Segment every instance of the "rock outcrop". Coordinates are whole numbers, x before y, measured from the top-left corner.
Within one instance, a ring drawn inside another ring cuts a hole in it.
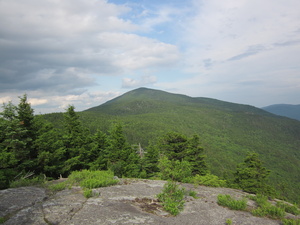
[[[83,190],[79,187],[73,187],[53,194],[49,193],[43,188],[33,187],[28,187],[0,190],[0,217],[8,219],[3,223],[6,225],[50,225],[85,225],[102,224],[106,225],[113,224],[165,224],[180,225],[184,224],[211,225],[226,224],[226,219],[231,219],[233,224],[246,225],[265,225],[280,224],[280,221],[272,220],[267,218],[253,217],[250,212],[230,210],[217,204],[217,196],[220,194],[229,194],[236,198],[242,198],[247,194],[237,190],[226,188],[216,188],[201,186],[195,187],[189,184],[181,184],[188,190],[193,190],[197,192],[199,199],[187,198],[184,209],[178,216],[174,217],[165,212],[156,200],[156,195],[161,192],[165,181],[151,180],[131,180],[123,180],[122,184],[109,187],[95,189],[94,191],[98,193],[97,197],[86,199],[83,195]],[[248,200],[249,207],[254,207],[254,202]]]

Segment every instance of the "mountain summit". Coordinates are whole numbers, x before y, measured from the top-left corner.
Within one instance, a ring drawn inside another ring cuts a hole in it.
[[[193,107],[200,108],[198,107],[215,109],[236,112],[245,112],[272,116],[265,111],[255,107],[248,105],[237,104],[218,100],[209,98],[199,97],[190,97],[186,95],[169,93],[164,91],[146,88],[137,88],[139,89],[132,90],[103,104],[86,110],[87,111],[96,111],[106,113],[113,115],[122,115],[139,114],[155,112],[156,113],[164,111],[173,110],[177,107]]]

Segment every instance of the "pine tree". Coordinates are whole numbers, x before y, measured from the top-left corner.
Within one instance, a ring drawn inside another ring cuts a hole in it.
[[[86,157],[90,149],[91,137],[90,132],[82,126],[81,122],[78,115],[76,114],[74,106],[69,106],[66,113],[64,115],[65,134],[63,138],[64,142],[66,155],[65,156],[66,159],[64,171],[66,174],[75,170],[88,169],[89,162],[90,163]]]
[[[252,193],[257,193],[270,194],[273,192],[272,188],[268,185],[267,184],[267,180],[270,173],[270,171],[265,168],[257,153],[248,153],[248,154],[243,163],[239,164],[235,173],[234,174],[234,182],[241,188],[245,191]]]
[[[205,160],[206,156],[203,154],[204,150],[200,145],[200,139],[198,135],[194,135],[193,137],[188,140],[188,146],[185,152],[186,152],[185,156],[186,154],[185,160],[189,162],[191,164],[192,168],[192,174],[194,175],[198,174],[199,175],[206,175],[208,171],[207,166]]]

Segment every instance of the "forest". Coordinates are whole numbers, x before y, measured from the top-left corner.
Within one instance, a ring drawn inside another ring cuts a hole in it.
[[[124,133],[123,126],[120,122],[113,122],[107,131],[96,130],[93,134],[88,127],[84,126],[74,106],[69,106],[64,114],[61,126],[55,126],[41,115],[34,115],[34,111],[24,95],[17,106],[11,103],[4,104],[0,119],[0,189],[9,188],[11,183],[21,179],[31,179],[42,176],[48,179],[56,179],[61,176],[66,177],[73,171],[87,170],[108,170],[113,172],[115,176],[121,177],[171,180],[181,182],[188,182],[214,186],[223,186],[243,189],[251,193],[261,193],[269,196],[285,198],[284,194],[277,191],[270,185],[269,178],[270,172],[264,165],[257,153],[249,152],[243,161],[237,165],[234,170],[220,178],[212,174],[207,165],[207,157],[204,149],[200,143],[200,138],[196,133],[190,137],[178,132],[167,132],[162,134],[154,140],[149,140],[147,148],[143,149],[139,143],[129,143]],[[295,202],[295,198],[290,200]]]

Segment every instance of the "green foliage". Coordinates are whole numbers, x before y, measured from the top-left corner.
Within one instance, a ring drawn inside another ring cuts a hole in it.
[[[239,164],[235,173],[234,174],[235,179],[234,182],[241,188],[245,191],[249,192],[250,193],[261,193],[267,195],[274,195],[274,192],[272,188],[268,185],[267,184],[267,179],[270,173],[271,172],[264,167],[263,166],[263,162],[258,158],[258,154],[256,153],[248,153],[247,157],[245,158],[244,163]]]
[[[296,207],[298,206],[294,204],[294,205],[287,203],[285,203],[281,201],[280,201],[276,203],[276,206],[280,208],[284,209],[285,212],[290,213],[294,215],[299,215],[300,213],[300,211],[298,207]]]
[[[233,199],[230,195],[225,195],[219,194],[217,198],[218,198],[218,202],[217,202],[219,205],[227,207],[233,210],[245,210],[247,205],[247,203],[246,199],[238,200]]]
[[[214,187],[226,187],[226,180],[222,180],[217,176],[209,173],[203,176],[197,174],[194,178],[193,176],[192,183],[193,183],[197,185],[202,185]]]
[[[185,201],[184,203],[185,188],[181,188],[174,182],[168,181],[164,186],[162,192],[157,195],[158,199],[158,200],[162,202],[163,208],[171,214],[175,216],[179,214],[183,209]]]
[[[67,188],[69,185],[67,181],[62,182],[58,183],[49,185],[47,187],[50,191],[55,192],[61,191]]]
[[[114,179],[114,175],[112,171],[97,171],[83,170],[81,171],[73,171],[68,178],[68,182],[82,186],[80,187],[89,188],[94,188],[110,186],[118,183],[118,181]]]
[[[188,162],[191,172],[194,176],[196,174],[205,175],[207,172],[207,166],[205,161],[205,157],[203,154],[203,149],[200,145],[199,137],[196,135],[189,139],[185,136],[179,133],[175,132],[169,132],[160,138],[157,147],[162,155],[166,156],[170,161],[175,162]]]
[[[158,168],[160,169],[160,174],[162,179],[167,180],[178,181],[183,182],[189,180],[192,175],[192,172],[190,163],[186,161],[173,160],[169,160],[166,156],[162,156],[159,160]]]
[[[8,220],[6,218],[2,217],[0,217],[0,224],[2,224],[6,222]]]
[[[90,189],[84,189],[84,194],[83,192],[84,197],[88,198],[93,197],[93,191]]]
[[[269,217],[273,219],[280,219],[284,218],[285,214],[285,213],[284,209],[276,207],[277,206],[271,205],[265,205],[261,207],[259,207],[256,209],[252,210],[252,214],[255,216],[264,217]]]
[[[43,177],[39,176],[37,176],[32,178],[30,177],[26,177],[26,175],[22,177],[11,182],[10,183],[10,188],[15,188],[27,186],[35,186],[44,184],[45,181]]]
[[[232,219],[228,218],[227,220],[226,218],[226,224],[228,225],[232,225],[233,222]]]
[[[197,192],[195,191],[190,190],[188,193],[188,195],[194,198],[194,199],[198,199],[197,194]]]
[[[255,195],[257,196],[251,196],[250,198],[256,202],[258,206],[259,207],[253,210],[252,209],[252,214],[256,216],[265,217],[269,217],[273,219],[280,219],[284,218],[285,214],[285,213],[284,209],[281,208],[271,204],[268,200],[268,197],[260,194]]]
[[[282,220],[283,224],[284,225],[300,225],[300,219],[284,219]]]

